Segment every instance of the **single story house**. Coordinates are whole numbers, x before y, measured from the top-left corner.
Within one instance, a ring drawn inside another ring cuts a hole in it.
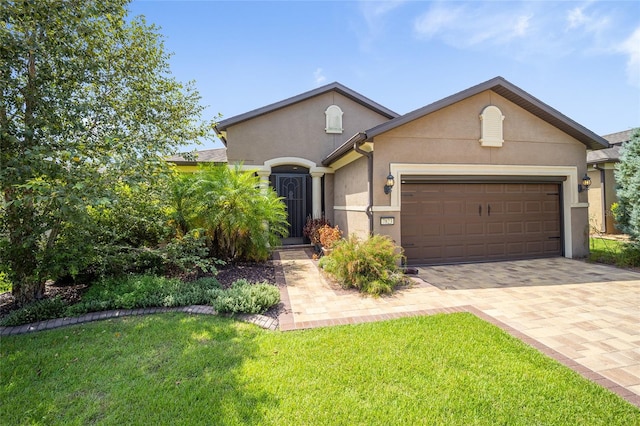
[[[578,187],[586,170],[586,152],[609,147],[607,141],[501,77],[496,77],[409,113],[401,115],[338,83],[332,83],[281,101],[220,121],[215,129],[226,148],[227,162],[255,171],[265,187],[272,186],[286,202],[290,225],[290,238],[285,243],[302,242],[302,230],[307,218],[325,216],[345,233],[363,236],[372,233],[389,235],[404,251],[408,264],[428,264],[487,261],[557,256],[582,257],[588,254],[589,227],[587,193]]]
[[[614,218],[611,211],[612,204],[617,202],[616,187],[616,182],[614,172],[616,163],[620,162],[620,149],[626,142],[630,141],[634,133],[633,129],[628,130],[602,136],[609,142],[610,147],[605,149],[594,151],[589,151],[587,155],[588,175],[592,182],[589,191],[588,199],[589,203],[589,213],[590,225],[593,231],[600,233],[611,234],[618,234],[622,232],[616,228]]]

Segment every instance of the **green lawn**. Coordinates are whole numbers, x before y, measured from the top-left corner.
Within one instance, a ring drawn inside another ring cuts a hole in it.
[[[202,424],[221,425],[252,424],[259,425],[374,424],[517,425],[550,424],[629,425],[640,424],[640,410],[469,313],[418,317],[384,322],[292,332],[272,332],[226,318],[167,314],[144,317],[132,317],[37,333],[3,338],[0,347],[0,424]]]
[[[629,242],[608,239],[596,237],[590,237],[590,252],[589,259],[594,262],[610,264],[622,267],[636,267],[640,266],[640,251],[632,246]]]

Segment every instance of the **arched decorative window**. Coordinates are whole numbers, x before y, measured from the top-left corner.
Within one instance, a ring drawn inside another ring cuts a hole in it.
[[[490,147],[501,147],[504,141],[503,138],[503,123],[504,117],[498,107],[492,105],[485,107],[480,116],[481,126],[481,136],[480,140],[481,146]]]
[[[340,134],[343,132],[342,121],[343,112],[339,106],[335,105],[332,105],[327,108],[325,112],[326,118],[326,125],[325,129],[326,133]]]

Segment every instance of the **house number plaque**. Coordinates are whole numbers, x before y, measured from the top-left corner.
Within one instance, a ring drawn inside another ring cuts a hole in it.
[[[380,220],[380,225],[394,225],[394,217],[381,217]]]

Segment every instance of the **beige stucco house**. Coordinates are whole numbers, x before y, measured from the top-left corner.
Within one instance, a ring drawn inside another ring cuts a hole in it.
[[[612,204],[617,202],[615,172],[615,166],[620,160],[620,149],[626,142],[630,141],[634,133],[633,129],[602,136],[610,143],[610,148],[594,151],[589,151],[587,155],[588,175],[592,182],[589,191],[588,199],[589,203],[589,217],[591,229],[595,233],[616,234],[622,233],[616,226],[611,209]]]
[[[497,77],[402,116],[336,82],[217,123],[217,132],[225,145],[228,164],[239,163],[258,174],[264,186],[271,185],[286,200],[291,227],[291,243],[302,241],[302,231],[306,218],[324,215],[346,233],[388,235],[404,249],[408,264],[425,264],[500,260],[553,256],[579,257],[587,255],[589,227],[587,193],[578,191],[579,180],[586,172],[586,151],[609,147],[607,141],[501,77]],[[393,178],[393,187],[387,185],[389,176]]]

